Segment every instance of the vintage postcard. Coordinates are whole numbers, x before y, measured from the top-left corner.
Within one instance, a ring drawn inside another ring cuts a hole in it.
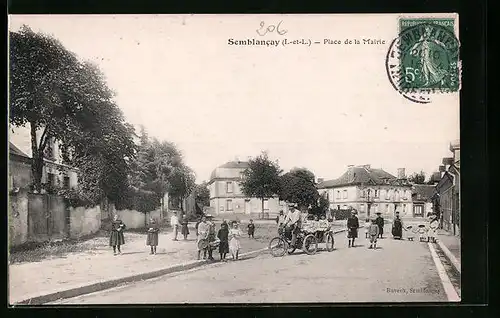
[[[459,92],[461,88],[461,63],[458,13],[402,14],[243,15],[9,15],[9,273],[9,304],[17,306],[30,305],[89,304],[366,303],[457,302],[461,301]]]

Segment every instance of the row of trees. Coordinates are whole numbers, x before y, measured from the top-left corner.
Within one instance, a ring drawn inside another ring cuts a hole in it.
[[[327,198],[319,195],[315,182],[315,176],[312,172],[305,168],[294,168],[284,174],[277,161],[270,160],[267,153],[263,152],[262,154],[249,160],[249,166],[243,173],[243,179],[240,183],[243,192],[246,196],[259,198],[262,202],[262,214],[264,210],[264,200],[269,198],[276,197],[285,202],[297,204],[300,209],[309,208],[316,214],[321,214],[326,212],[330,206]]]
[[[43,189],[42,174],[44,162],[44,155],[52,140],[60,141],[63,162],[79,169],[79,185],[76,191],[59,192],[80,204],[94,205],[106,198],[120,207],[148,211],[160,205],[167,191],[180,202],[195,188],[193,172],[184,163],[180,152],[173,144],[148,138],[146,131],[142,128],[139,145],[133,140],[138,137],[133,126],[126,122],[122,112],[114,100],[115,94],[107,85],[104,76],[97,66],[90,62],[81,60],[73,53],[68,50],[56,39],[51,36],[34,32],[25,25],[17,32],[10,32],[9,117],[10,125],[17,127],[30,126],[32,157],[32,191],[39,192]]]

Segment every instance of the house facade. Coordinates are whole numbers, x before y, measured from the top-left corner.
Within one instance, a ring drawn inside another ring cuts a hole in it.
[[[403,168],[398,170],[398,177],[394,176],[387,172],[381,169],[372,169],[370,165],[366,165],[358,166],[350,165],[345,173],[337,179],[319,182],[317,187],[320,194],[326,196],[330,204],[330,208],[336,210],[352,208],[357,210],[360,218],[369,217],[379,212],[386,217],[393,217],[396,211],[402,216],[411,216],[413,212],[411,191],[412,185],[408,182]]]
[[[450,150],[453,154],[453,156],[449,158],[443,158],[442,165],[440,166],[441,178],[435,189],[435,194],[438,199],[441,216],[441,222],[442,228],[453,234],[458,235],[460,234],[460,141],[455,141],[450,144]]]
[[[236,214],[245,215],[258,214],[262,213],[262,203],[261,199],[253,197],[248,197],[244,195],[239,184],[243,178],[243,172],[249,167],[248,162],[238,161],[237,160],[228,162],[218,167],[212,173],[208,185],[210,192],[210,212],[216,215],[227,214]],[[273,215],[277,213],[282,209],[284,204],[277,198],[269,198],[264,201],[264,214],[269,215]]]
[[[31,139],[29,127],[22,127],[9,130],[9,185],[11,189],[28,187],[32,183],[31,158]],[[42,184],[66,188],[73,188],[77,186],[78,182],[78,169],[62,163],[62,155],[60,151],[58,142],[54,140],[50,140],[46,148],[44,155],[44,164],[42,172]]]
[[[432,198],[435,190],[435,185],[414,184],[412,188],[412,197],[413,213],[413,217],[421,217],[423,218],[433,212],[433,202]]]

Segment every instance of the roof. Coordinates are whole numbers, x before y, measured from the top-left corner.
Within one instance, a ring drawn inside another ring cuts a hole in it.
[[[9,153],[28,158],[30,158],[29,156],[17,147],[11,142],[9,140]]]
[[[245,161],[230,161],[218,167],[212,171],[210,178],[210,180],[212,180],[216,178],[216,170],[217,168],[232,169],[246,169],[249,167],[249,163]]]
[[[407,182],[398,179],[393,175],[387,172],[382,169],[372,169],[368,167],[364,166],[357,166],[352,168],[352,175],[349,175],[349,170],[346,171],[342,176],[337,179],[324,181],[318,184],[318,188],[326,188],[349,185],[362,184],[367,184],[380,185],[387,184],[388,181],[392,186],[396,183],[400,183],[402,184]]]
[[[435,190],[435,186],[431,185],[415,184],[412,188],[412,195],[420,195],[421,197],[419,200],[425,201],[430,199],[433,195]]]
[[[230,168],[241,169],[245,169],[249,167],[249,163],[244,161],[230,161],[218,167],[219,168]]]

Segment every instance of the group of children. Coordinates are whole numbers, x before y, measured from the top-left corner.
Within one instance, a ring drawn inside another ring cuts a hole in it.
[[[214,260],[212,254],[213,250],[218,246],[221,261],[226,261],[227,254],[230,253],[233,260],[238,260],[241,247],[240,239],[243,234],[237,221],[231,221],[228,226],[227,221],[223,220],[215,238],[214,234],[211,238],[211,234],[206,235],[199,224],[208,222],[203,218],[200,223],[196,225],[197,230],[198,242],[202,240],[207,240],[209,244],[203,246],[198,248],[198,259],[200,259],[200,254],[203,250],[203,257],[205,260],[208,252],[208,260]],[[251,219],[247,227],[248,238],[254,238],[255,229],[255,225]],[[215,223],[208,221],[209,225],[208,232],[215,234]]]
[[[417,233],[419,237],[419,241],[424,242],[424,241],[431,242],[436,242],[437,230],[439,223],[438,219],[435,215],[431,215],[428,225],[422,224],[415,227],[411,225],[404,226],[402,221],[398,214],[393,223],[393,236],[396,238],[402,239],[402,235],[401,230],[407,232],[406,238],[407,236],[408,241],[413,241]],[[370,244],[369,249],[376,248],[377,240],[381,233],[380,230],[380,226],[375,219],[366,219],[364,227],[365,227],[365,237],[370,240]]]

